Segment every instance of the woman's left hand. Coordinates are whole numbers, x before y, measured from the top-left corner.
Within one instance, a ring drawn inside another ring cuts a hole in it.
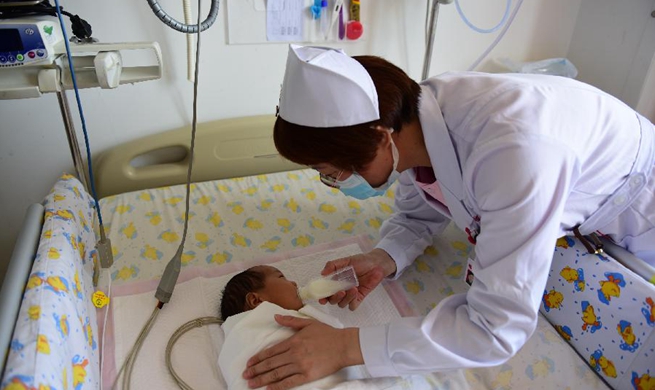
[[[248,380],[249,388],[256,388],[267,385],[269,390],[286,390],[330,375],[347,366],[363,364],[363,360],[359,344],[359,332],[358,328],[337,329],[315,320],[303,319],[291,316],[276,315],[275,320],[281,325],[295,329],[297,333],[288,339],[260,352],[249,360],[242,376]]]

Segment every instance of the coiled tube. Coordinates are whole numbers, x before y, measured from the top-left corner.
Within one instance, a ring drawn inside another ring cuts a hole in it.
[[[198,32],[198,25],[194,24],[189,24],[183,23],[173,18],[165,12],[159,4],[157,0],[147,0],[147,2],[155,14],[163,23],[177,31],[188,34],[194,34]],[[219,10],[219,0],[211,0],[211,6],[207,17],[204,21],[200,23],[200,31],[204,31],[212,25],[216,21]]]

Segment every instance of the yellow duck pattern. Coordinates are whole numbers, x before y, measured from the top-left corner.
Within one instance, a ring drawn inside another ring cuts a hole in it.
[[[212,263],[220,265],[220,264],[224,264],[230,262],[232,258],[232,254],[230,252],[224,251],[223,252],[211,254],[212,255],[207,256],[206,261],[208,264],[212,264]]]
[[[259,247],[267,252],[276,252],[278,249],[282,241],[280,237],[279,236],[275,236],[265,242]]]
[[[205,220],[211,224],[214,228],[221,227],[224,225],[223,220],[219,214],[220,213],[214,212],[208,216]]]
[[[180,237],[177,232],[174,232],[169,229],[161,233],[158,237],[160,239],[168,243],[175,243],[179,241],[180,241]]]
[[[138,276],[139,272],[139,268],[133,265],[129,267],[124,266],[118,270],[113,272],[111,276],[112,276],[112,280],[121,280],[126,281],[134,278]]]

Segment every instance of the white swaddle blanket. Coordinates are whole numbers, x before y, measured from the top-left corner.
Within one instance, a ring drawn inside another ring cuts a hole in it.
[[[274,345],[292,336],[296,332],[289,328],[281,326],[274,320],[274,314],[287,315],[304,318],[312,318],[337,328],[343,328],[342,324],[335,318],[311,306],[307,305],[297,311],[287,310],[268,302],[264,302],[254,309],[228,318],[222,327],[225,335],[225,340],[219,356],[218,363],[229,390],[249,390],[247,382],[241,375],[249,358],[264,349]],[[354,380],[369,377],[364,366],[347,367],[332,375],[296,388],[300,390],[321,389],[332,389],[336,388],[349,389],[379,388],[380,387],[364,386],[364,382]]]

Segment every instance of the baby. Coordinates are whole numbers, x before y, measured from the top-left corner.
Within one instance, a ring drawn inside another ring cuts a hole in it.
[[[298,294],[298,288],[297,283],[286,279],[282,272],[272,266],[255,266],[234,276],[226,285],[223,291],[220,310],[221,318],[225,321],[230,317],[254,309],[263,302],[269,302],[287,310],[300,310],[304,305]]]
[[[218,363],[229,390],[248,389],[247,381],[241,377],[248,359],[257,353],[294,335],[295,330],[279,325],[274,318],[274,314],[289,315],[304,318],[313,318],[334,327],[343,328],[342,324],[336,319],[309,305],[305,306],[299,296],[297,283],[289,280],[276,268],[269,266],[256,266],[234,276],[227,284],[223,291],[220,308],[221,318],[225,321],[222,327],[226,337],[219,355]],[[340,383],[352,379],[359,379],[367,376],[361,366],[347,368],[327,377],[296,388],[299,389],[333,389]],[[351,385],[338,386],[338,388],[363,388],[351,382]]]

